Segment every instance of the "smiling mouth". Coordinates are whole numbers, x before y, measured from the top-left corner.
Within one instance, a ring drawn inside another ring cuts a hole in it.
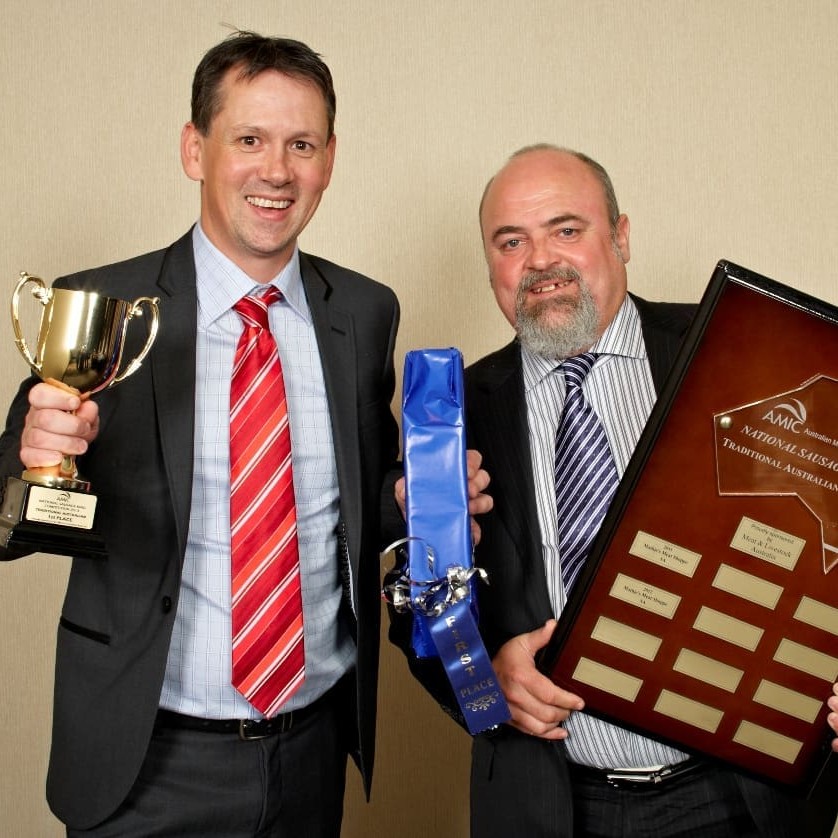
[[[537,295],[552,292],[562,288],[564,288],[571,284],[575,280],[571,279],[566,279],[559,281],[555,281],[551,283],[544,284],[534,288],[529,288],[530,292]]]
[[[522,279],[520,287],[520,293],[529,293],[535,295],[549,294],[563,290],[572,284],[581,282],[582,278],[577,269],[568,266],[545,271],[533,271],[526,274]]]
[[[247,196],[246,199],[249,204],[262,208],[277,209],[286,209],[292,204],[291,200],[273,200],[252,196]]]

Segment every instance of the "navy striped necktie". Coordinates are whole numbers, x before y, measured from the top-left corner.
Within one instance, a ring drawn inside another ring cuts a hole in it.
[[[592,353],[585,354],[565,359],[559,367],[564,376],[566,388],[564,407],[556,439],[555,477],[556,487],[560,562],[565,591],[569,592],[588,555],[592,543],[601,525],[618,483],[618,479],[613,457],[604,429],[596,413],[583,395],[582,384],[598,357]]]

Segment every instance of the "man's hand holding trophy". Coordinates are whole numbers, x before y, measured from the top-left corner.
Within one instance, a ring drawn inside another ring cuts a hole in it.
[[[47,287],[43,280],[23,271],[12,295],[11,318],[18,349],[34,373],[45,382],[78,395],[81,400],[123,381],[137,371],[155,340],[159,322],[158,299],[144,296],[131,302],[90,292]],[[66,454],[58,464],[25,469],[20,478],[9,478],[6,483],[0,513],[0,542],[14,555],[36,551],[99,558],[106,557],[105,546],[94,528],[96,497],[91,492],[90,483],[79,476],[74,456]],[[35,300],[43,307],[36,347],[33,355],[24,337],[19,315],[21,293],[28,284]],[[148,334],[142,349],[120,372],[128,325],[131,320],[142,316],[144,308],[149,312]]]

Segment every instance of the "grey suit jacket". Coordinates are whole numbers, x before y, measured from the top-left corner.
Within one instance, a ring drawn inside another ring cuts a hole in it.
[[[152,733],[176,609],[189,521],[192,482],[197,298],[191,232],[167,249],[58,280],[57,284],[130,300],[146,295],[160,297],[160,333],[141,369],[124,383],[94,397],[100,405],[100,434],[78,464],[99,499],[95,518],[109,553],[108,561],[74,558],[58,631],[53,736],[46,795],[55,814],[73,828],[86,828],[108,817],[126,797],[137,775]],[[373,760],[380,606],[378,597],[379,497],[382,477],[398,454],[397,426],[389,408],[394,389],[393,351],[400,311],[391,289],[317,257],[301,255],[302,276],[319,345],[331,415],[340,494],[340,524],[335,536],[348,616],[358,647],[355,712],[347,721],[349,747],[369,790]],[[0,445],[0,474],[20,476],[19,437],[27,407],[26,395],[36,378],[25,381],[11,407]],[[134,358],[145,337],[142,329],[130,328],[124,357]]]
[[[468,446],[482,452],[483,466],[492,478],[488,491],[494,498],[494,510],[480,518],[482,537],[474,561],[487,570],[490,584],[478,586],[480,630],[490,657],[510,638],[536,629],[553,616],[547,588],[536,505],[520,350],[517,340],[471,365],[465,372],[466,429]],[[504,725],[499,731],[475,738],[472,765],[472,806],[498,812],[501,793],[516,807],[529,800],[560,800],[546,808],[552,815],[556,808],[567,813],[565,827],[572,834],[569,780],[563,767],[566,751],[559,743],[545,745]],[[660,393],[696,310],[693,305],[652,303],[633,296],[640,314],[643,334],[656,391]],[[823,825],[835,822],[834,802],[819,806],[803,811],[800,801],[788,800],[762,783],[737,775],[737,781],[765,835],[784,835],[784,823],[811,823],[811,835],[830,834]],[[390,639],[404,650],[413,673],[451,716],[459,720],[456,701],[436,659],[418,660],[410,650],[410,619],[391,614]],[[541,772],[545,747],[561,762],[557,769]],[[521,788],[500,791],[498,782],[483,782],[493,774],[506,785],[520,782]],[[544,789],[537,786],[554,782],[559,775],[567,785]],[[500,765],[506,754],[521,763],[514,766]],[[508,737],[527,740],[523,743],[498,741]],[[782,824],[772,815],[782,809]],[[491,799],[481,800],[482,788]]]

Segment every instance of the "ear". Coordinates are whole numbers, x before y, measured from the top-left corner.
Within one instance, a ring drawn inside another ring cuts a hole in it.
[[[203,180],[203,146],[205,139],[192,122],[188,122],[182,129],[180,147],[181,159],[183,170],[190,179],[200,182]]]
[[[618,219],[616,227],[615,239],[615,243],[624,264],[628,263],[630,259],[630,246],[629,242],[630,234],[630,224],[627,215],[621,214]]]
[[[336,148],[336,137],[333,133],[327,143],[326,150],[327,157],[325,182],[323,187],[324,191],[328,186],[331,180],[332,172],[334,164]]]

